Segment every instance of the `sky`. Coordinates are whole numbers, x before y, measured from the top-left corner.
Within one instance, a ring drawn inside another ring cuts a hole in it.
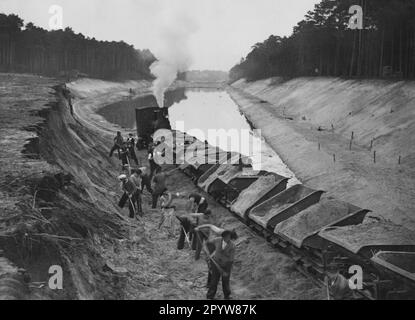
[[[149,48],[156,56],[162,55],[166,48],[166,35],[172,30],[183,32],[183,37],[177,40],[189,56],[190,69],[228,70],[250,52],[253,45],[266,39],[272,34],[282,36],[290,35],[294,27],[319,0],[157,0],[0,0],[0,12],[17,14],[26,22],[32,22],[36,25],[48,29],[52,15],[48,10],[54,5],[62,6],[63,27],[70,26],[74,31],[99,40],[118,41],[122,40],[140,49]]]

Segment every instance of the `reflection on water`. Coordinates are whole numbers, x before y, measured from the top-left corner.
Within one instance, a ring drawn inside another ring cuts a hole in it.
[[[199,91],[190,90],[186,92],[187,99],[174,104],[169,109],[169,115],[171,124],[173,129],[183,130],[189,134],[195,136],[202,141],[207,140],[212,146],[217,146],[226,151],[235,151],[251,157],[253,163],[254,169],[270,171],[288,177],[292,178],[289,184],[290,186],[300,183],[289,169],[269,146],[262,137],[258,137],[251,127],[244,115],[241,113],[238,107],[226,91]],[[229,133],[233,131],[238,133],[239,142],[237,138],[232,145],[230,138],[221,140],[217,139],[209,134],[209,130],[224,130]],[[243,140],[248,134],[249,138]],[[247,135],[242,132],[247,132]]]
[[[166,104],[169,108],[169,116],[172,128],[185,132],[203,141],[207,140],[212,146],[217,146],[226,151],[235,151],[251,157],[255,169],[273,172],[291,178],[289,186],[300,183],[276,153],[269,146],[262,137],[258,137],[242,113],[226,91],[210,90],[180,89],[166,94]],[[100,114],[109,121],[129,129],[135,129],[135,108],[144,106],[157,107],[157,102],[153,96],[148,96],[136,100],[124,101],[107,106],[100,110]],[[223,130],[228,133],[232,130],[237,133],[239,141],[230,139],[216,140],[209,134],[209,130]],[[244,140],[246,136],[250,137]]]
[[[108,105],[98,111],[98,114],[102,115],[108,122],[114,123],[124,128],[129,129],[136,129],[136,116],[135,109],[139,107],[157,107],[157,102],[153,95],[147,96],[136,99],[123,101]],[[167,92],[165,98],[165,106],[168,107],[172,106],[174,104],[187,99],[185,92],[185,89],[178,89],[173,91]]]

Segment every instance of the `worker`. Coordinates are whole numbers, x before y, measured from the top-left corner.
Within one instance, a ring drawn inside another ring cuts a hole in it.
[[[192,231],[194,227],[193,223],[189,217],[183,216],[176,216],[176,217],[180,223],[181,226],[179,240],[178,238],[177,249],[179,250],[183,250],[185,245],[186,240],[191,248],[192,244],[191,246],[192,236]]]
[[[152,194],[153,192],[152,188],[151,187],[151,180],[149,171],[147,167],[141,167],[139,170],[143,173],[141,174],[142,184],[142,188],[141,186],[142,193],[144,192],[144,188],[146,188],[149,193]]]
[[[213,262],[211,259],[213,256],[214,251],[215,253],[215,245],[208,241],[204,241],[203,246],[204,250],[207,256],[206,258],[208,267],[208,271],[207,288],[210,288],[210,284],[212,277],[212,268]],[[212,224],[207,224],[205,225],[201,225],[195,228],[194,231],[197,234],[202,231],[207,232],[209,235],[214,234],[217,236],[222,236],[222,235],[226,230],[218,227]],[[237,240],[238,236],[234,229],[231,231],[231,239],[233,240]]]
[[[139,215],[142,216],[143,216],[142,200],[142,174],[141,170],[137,169],[133,169],[135,170],[132,170],[132,174],[130,178],[131,182],[135,183],[134,184],[137,188],[137,210]]]
[[[119,151],[122,147],[124,143],[124,139],[120,131],[119,132],[118,130],[117,135],[114,139],[114,145],[111,150],[110,153],[109,157],[111,158],[113,155],[114,151],[118,150]]]
[[[130,159],[131,159],[135,162],[138,167],[139,165],[139,164],[135,151],[135,144],[136,146],[135,140],[133,134],[131,134],[130,132],[129,137],[127,140],[127,146],[129,154]]]
[[[189,195],[189,210],[191,210],[193,212],[201,213],[205,213],[208,208],[208,203],[206,199],[199,194],[197,193],[193,193]]]
[[[149,146],[148,151],[148,157],[150,168],[150,174],[151,180],[156,172],[156,171],[160,169],[161,171],[161,166],[158,164],[157,163],[155,157],[156,147],[152,142]]]
[[[195,239],[194,232],[194,228],[198,226],[197,225],[195,218],[193,215],[198,215],[194,213],[190,213],[192,214],[186,214],[175,217],[180,221],[181,227],[180,234],[177,245],[178,250],[182,250],[184,249],[185,241],[188,242],[189,246],[191,250],[196,250],[197,246],[196,237]]]
[[[207,295],[207,299],[212,300],[215,298],[218,284],[220,279],[222,279],[222,286],[225,300],[231,299],[230,279],[232,267],[234,262],[236,247],[232,239],[232,231],[225,230],[220,237],[207,242],[210,244],[215,246],[215,251],[213,255],[210,259],[211,263],[211,278],[209,282],[209,287]]]
[[[119,157],[122,163],[122,167],[124,171],[126,168],[130,169],[130,164],[128,154],[128,150],[126,144],[124,143],[119,150]]]
[[[160,198],[161,213],[160,218],[160,222],[158,227],[159,231],[164,225],[167,227],[170,237],[174,237],[175,233],[174,226],[174,219],[176,210],[176,206],[171,205],[173,201],[173,195],[169,192],[167,191],[163,193],[163,194]]]
[[[133,219],[136,217],[137,207],[138,209],[137,202],[137,192],[138,190],[136,186],[131,180],[132,179],[128,179],[127,175],[124,174],[119,176],[120,184],[121,189],[124,193],[121,199],[120,198],[119,206],[120,208],[124,208],[125,204],[129,201],[129,206],[130,218]]]
[[[157,203],[159,198],[163,193],[167,191],[166,180],[166,174],[162,172],[161,167],[160,167],[156,169],[156,174],[153,179],[153,184],[152,191],[153,189],[152,198],[152,208],[155,209],[157,208]]]
[[[208,239],[209,239],[210,233],[210,229],[208,228],[205,228],[201,229],[196,229],[194,230],[196,245],[195,259],[197,262],[200,258],[200,256],[204,242]],[[214,223],[211,210],[207,209],[204,213],[197,213],[195,217],[196,217],[196,224],[197,226],[206,225],[213,225]]]

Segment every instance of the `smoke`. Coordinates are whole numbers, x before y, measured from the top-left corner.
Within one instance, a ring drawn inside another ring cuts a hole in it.
[[[158,61],[154,62],[149,69],[156,78],[153,84],[152,90],[155,97],[160,108],[164,108],[164,96],[166,91],[175,80],[176,80],[178,72],[183,72],[188,71],[192,63],[192,58],[189,52],[189,48],[188,43],[191,36],[197,29],[197,26],[194,20],[184,13],[182,11],[181,13],[173,14],[165,25],[160,33],[160,46],[156,53]]]

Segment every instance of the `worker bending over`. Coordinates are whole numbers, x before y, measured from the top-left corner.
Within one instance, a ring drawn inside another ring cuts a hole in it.
[[[130,218],[133,219],[136,217],[138,205],[138,189],[134,183],[125,175],[124,174],[120,176],[119,175],[120,185],[121,189],[124,193],[120,200],[119,205],[120,208],[124,208],[125,205],[128,201],[129,205]]]
[[[191,212],[204,213],[208,208],[208,203],[206,199],[199,194],[197,193],[193,193],[189,195],[189,208]]]
[[[166,179],[166,174],[162,172],[162,171],[161,167],[160,167],[156,169],[156,174],[153,179],[153,184],[152,191],[153,189],[152,198],[152,209],[156,209],[158,200],[162,195],[163,193],[167,191]]]

